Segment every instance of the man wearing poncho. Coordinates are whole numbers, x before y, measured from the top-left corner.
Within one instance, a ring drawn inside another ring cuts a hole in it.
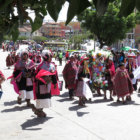
[[[54,85],[54,88],[56,88],[57,81],[56,76],[55,66],[54,64],[50,62],[51,58],[51,54],[47,50],[42,52],[43,61],[42,62],[38,67],[36,71],[36,78],[34,88],[34,95],[36,99],[36,108],[33,108],[34,113],[39,117],[45,117],[46,115],[44,111],[43,113],[43,108],[47,108],[51,107],[51,83],[55,84]]]

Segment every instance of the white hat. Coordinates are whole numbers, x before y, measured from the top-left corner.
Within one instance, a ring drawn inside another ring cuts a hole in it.
[[[43,50],[42,53],[42,57],[44,57],[48,54],[49,55],[52,53],[48,50]]]

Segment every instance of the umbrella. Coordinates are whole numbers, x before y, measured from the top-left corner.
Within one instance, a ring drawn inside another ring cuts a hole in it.
[[[131,48],[132,50],[132,48],[128,46],[125,46],[120,49],[124,51],[129,51]]]

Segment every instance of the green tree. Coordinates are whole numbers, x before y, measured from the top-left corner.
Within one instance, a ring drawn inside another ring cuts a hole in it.
[[[71,37],[69,41],[71,45],[72,43],[73,45],[73,49],[81,49],[81,48],[80,44],[84,43],[84,41],[90,38],[91,38],[91,33],[89,32],[84,33],[86,34],[75,35]]]
[[[37,42],[46,41],[48,39],[46,37],[40,36],[34,36],[32,39]]]
[[[96,9],[93,4],[92,8],[88,9],[85,10],[78,18],[78,20],[82,22],[82,26],[88,30],[95,35],[100,43],[101,46],[99,47],[102,48],[104,44],[105,45],[111,45],[119,40],[121,40],[125,38],[127,32],[132,29],[135,25],[135,14],[133,13],[126,17],[122,17],[119,15],[120,9],[119,9],[120,7],[119,2],[111,3],[110,2],[107,10],[104,15],[100,14],[100,15],[98,14]]]
[[[19,35],[18,40],[27,40],[29,38],[25,36],[20,36]]]
[[[12,40],[12,38],[8,36],[4,36],[3,40]]]
[[[67,24],[72,20],[74,16],[78,15],[82,12],[87,8],[91,6],[91,0],[0,0],[0,40],[1,42],[5,34],[6,35],[12,36],[12,37],[14,41],[18,38],[19,33],[18,26],[23,23],[29,21],[32,27],[32,32],[33,32],[38,29],[39,29],[43,22],[44,17],[49,13],[52,18],[56,21],[57,21],[59,13],[61,10],[63,5],[67,2],[69,3],[69,7],[67,13],[67,17],[66,24]],[[133,12],[134,8],[136,8],[140,11],[140,0],[120,0],[120,6],[121,4],[120,13],[119,11],[120,16],[126,16],[126,17]],[[118,0],[92,0],[96,8],[98,16],[99,15],[104,15],[104,14],[108,8],[109,3],[117,1]],[[26,10],[32,10],[35,14],[35,18],[33,21]],[[15,9],[17,9],[17,16],[15,13]]]

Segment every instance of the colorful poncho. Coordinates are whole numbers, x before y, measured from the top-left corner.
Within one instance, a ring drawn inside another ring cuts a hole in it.
[[[126,69],[124,70],[123,70],[119,68],[116,70],[116,73],[113,81],[114,89],[114,95],[117,95],[119,97],[123,97],[127,95],[132,94],[133,90],[134,90],[130,79],[128,73]]]

